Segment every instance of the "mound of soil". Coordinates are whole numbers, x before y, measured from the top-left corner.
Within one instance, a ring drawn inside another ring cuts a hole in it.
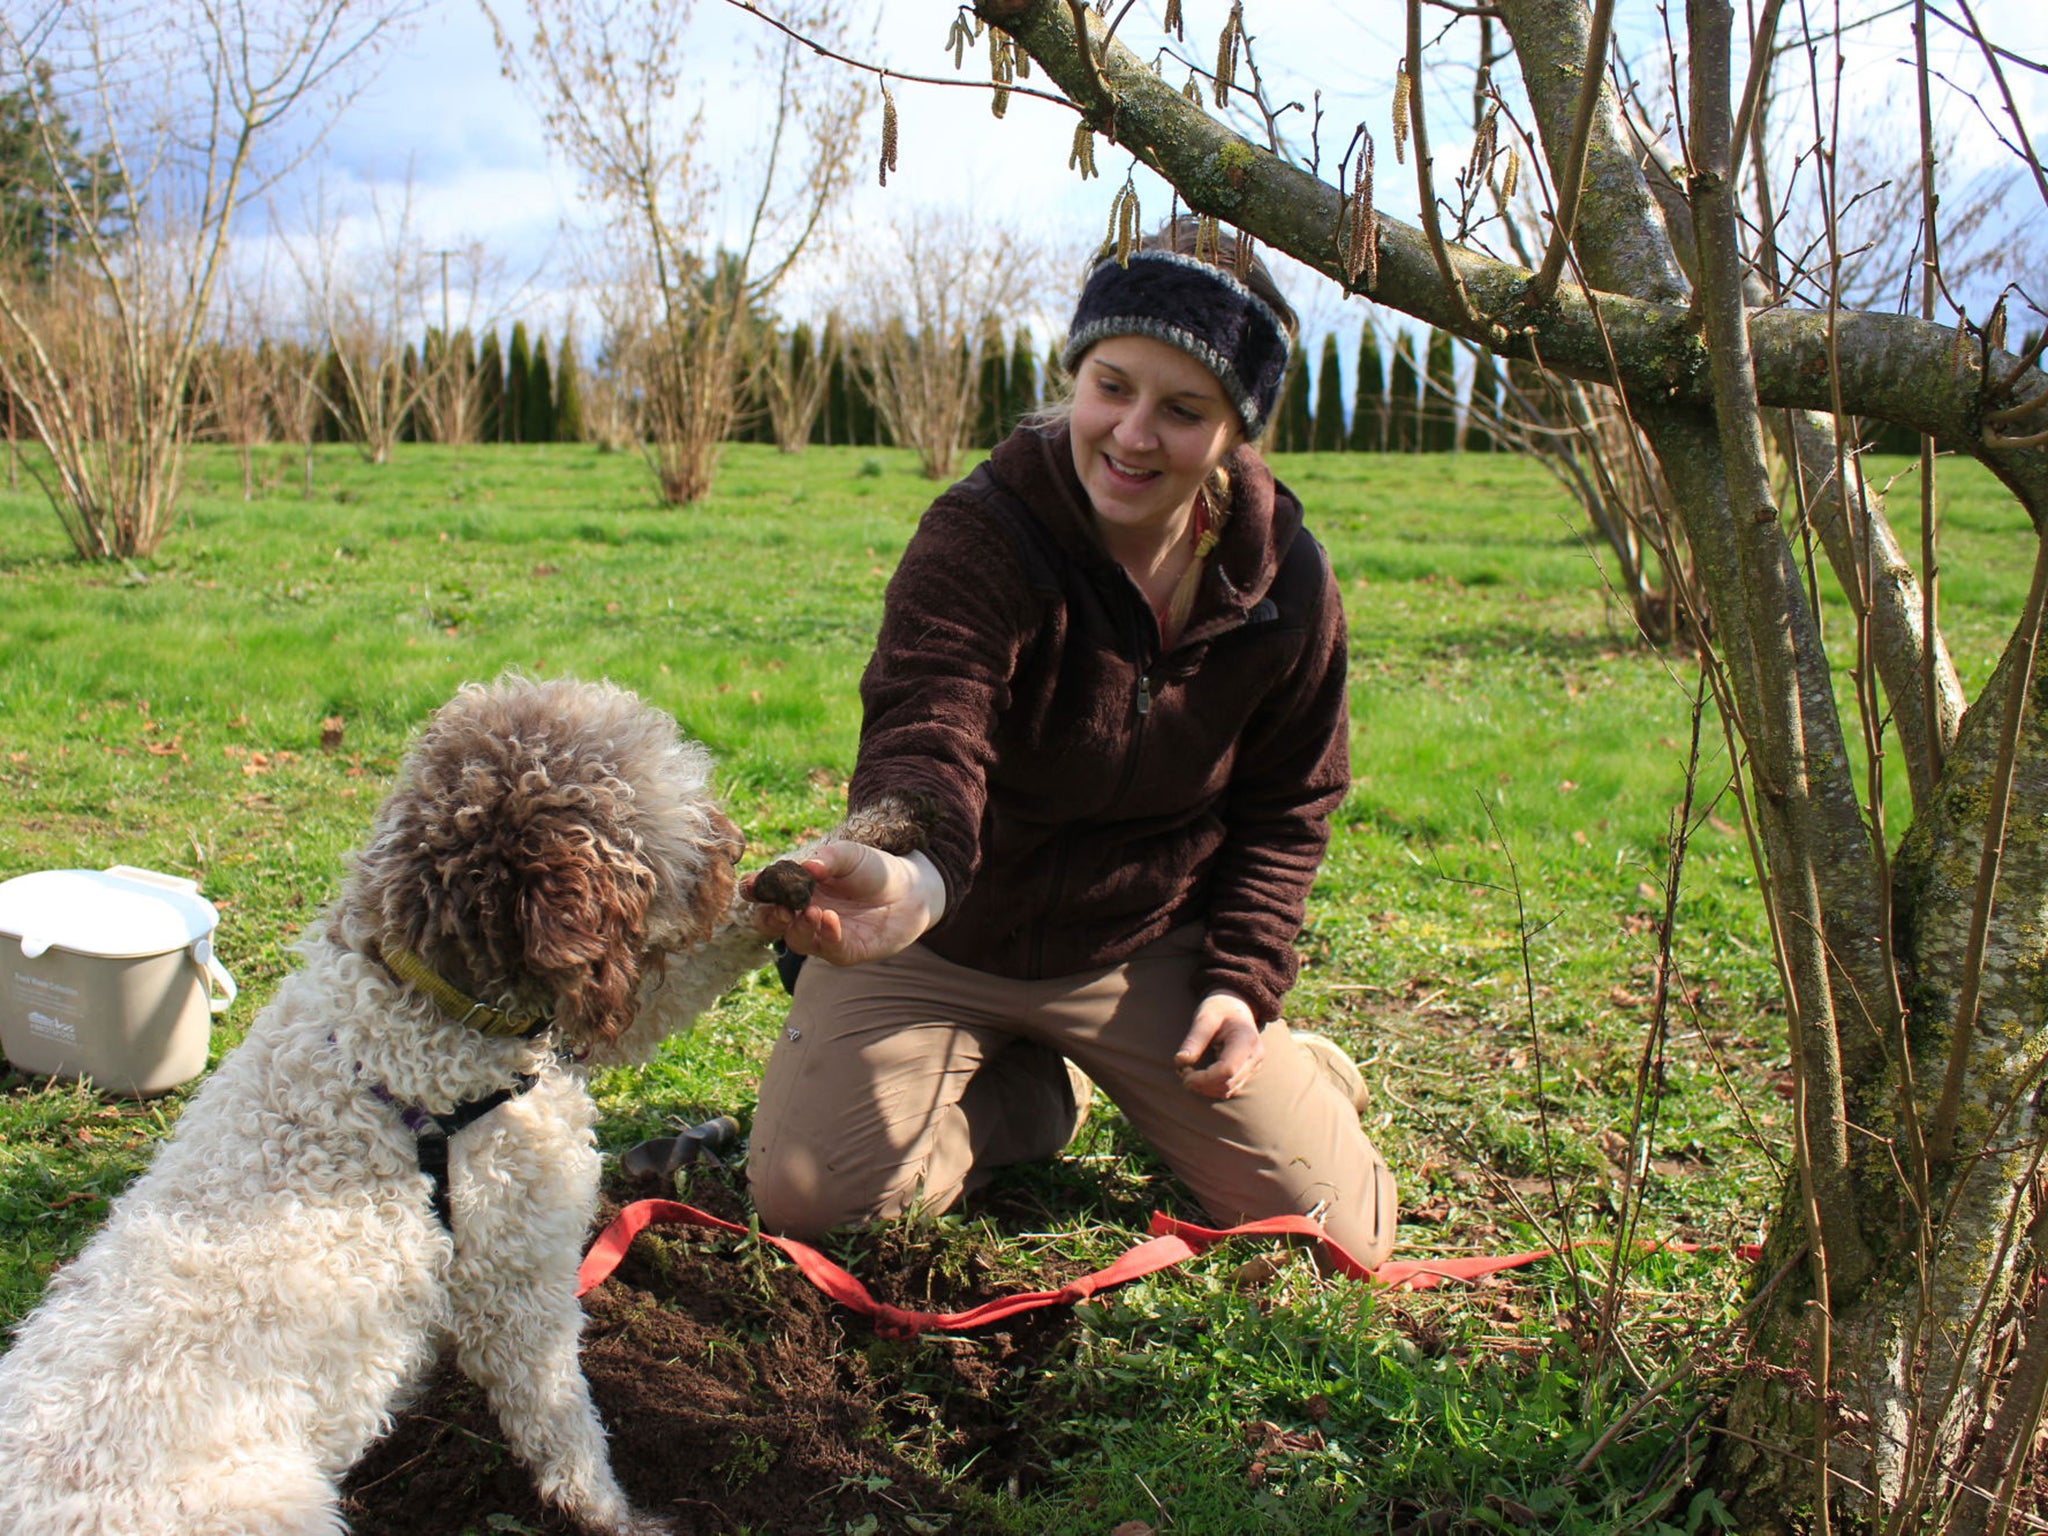
[[[930,1334],[907,1343],[879,1339],[863,1320],[831,1304],[772,1250],[743,1238],[657,1232],[643,1234],[613,1277],[587,1297],[583,1365],[611,1441],[614,1468],[637,1508],[670,1518],[682,1532],[809,1532],[877,1515],[882,1529],[905,1529],[902,1518],[956,1512],[976,1488],[1015,1487],[1031,1478],[1030,1428],[1019,1417],[1038,1367],[1057,1353],[1074,1325],[1065,1309],[1047,1309],[972,1336]],[[539,1501],[526,1469],[512,1457],[481,1391],[445,1360],[426,1390],[355,1470],[346,1485],[344,1512],[357,1536],[462,1536],[463,1532],[566,1533],[575,1528]],[[976,1291],[977,1255],[910,1234],[884,1231],[863,1237],[849,1264],[875,1295],[898,1305],[952,1311],[1012,1287]],[[745,1220],[744,1200],[730,1187],[704,1180],[685,1197],[728,1219]],[[971,1483],[934,1475],[971,1462]]]

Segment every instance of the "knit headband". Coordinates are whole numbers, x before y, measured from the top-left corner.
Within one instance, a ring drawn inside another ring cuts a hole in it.
[[[1103,339],[1124,335],[1145,335],[1183,351],[1204,365],[1220,382],[1241,420],[1247,438],[1256,438],[1278,402],[1290,349],[1287,334],[1275,312],[1231,273],[1204,261],[1168,250],[1131,251],[1127,266],[1108,258],[1095,268],[1081,294],[1062,354],[1062,365],[1071,373],[1088,349]]]

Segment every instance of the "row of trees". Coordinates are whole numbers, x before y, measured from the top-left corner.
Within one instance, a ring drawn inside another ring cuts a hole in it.
[[[1334,333],[1324,335],[1318,364],[1312,367],[1306,350],[1299,351],[1290,366],[1269,444],[1277,451],[1360,452],[1486,452],[1503,445],[1498,427],[1504,405],[1501,376],[1490,352],[1478,351],[1470,370],[1468,391],[1461,405],[1454,338],[1446,332],[1426,328],[1419,337],[1404,329],[1395,333],[1389,357],[1373,324],[1362,328],[1353,375],[1356,385],[1347,413],[1339,341]]]

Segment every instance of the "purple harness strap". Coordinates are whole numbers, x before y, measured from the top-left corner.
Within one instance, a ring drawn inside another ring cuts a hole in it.
[[[414,1135],[419,1165],[431,1182],[433,1211],[446,1231],[453,1232],[449,1168],[449,1144],[455,1134],[510,1100],[530,1090],[538,1080],[537,1075],[521,1073],[515,1076],[514,1085],[460,1104],[446,1115],[435,1115],[416,1104],[401,1102],[382,1084],[370,1084],[370,1095],[397,1110],[405,1127]]]

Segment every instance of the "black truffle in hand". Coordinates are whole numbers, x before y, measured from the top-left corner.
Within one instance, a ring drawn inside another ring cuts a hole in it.
[[[750,898],[758,904],[779,906],[793,912],[801,912],[810,904],[815,886],[814,877],[803,865],[790,860],[777,860],[754,875]]]

